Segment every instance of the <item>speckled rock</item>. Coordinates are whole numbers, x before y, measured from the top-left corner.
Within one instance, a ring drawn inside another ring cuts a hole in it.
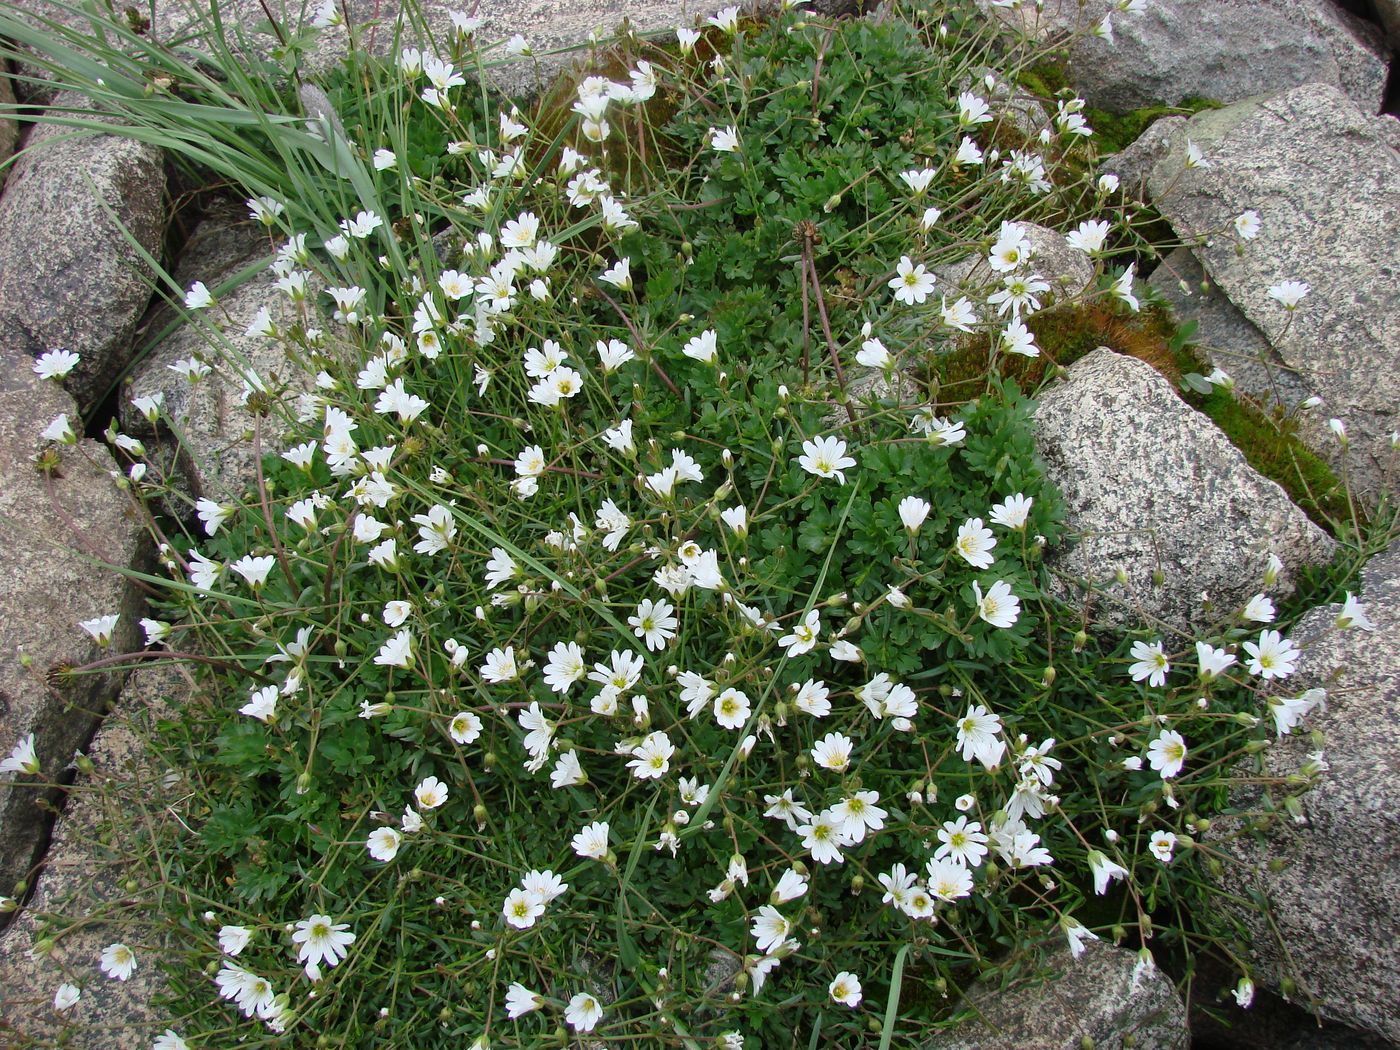
[[[1105,159],[1101,165],[1101,170],[1118,175],[1123,191],[1135,197],[1140,196],[1151,170],[1169,151],[1174,132],[1186,123],[1186,117],[1179,115],[1172,115],[1157,119],[1133,142],[1119,152]]]
[[[1213,281],[1246,318],[1275,342],[1279,356],[1325,402],[1321,412],[1345,420],[1351,438],[1350,472],[1356,487],[1373,498],[1384,486],[1384,472],[1392,457],[1389,435],[1400,423],[1400,240],[1400,155],[1380,138],[1374,124],[1336,88],[1310,84],[1269,99],[1247,102],[1193,117],[1174,134],[1170,152],[1154,166],[1147,185],[1157,205],[1183,240],[1204,240],[1194,251]],[[1284,280],[1305,281],[1312,290],[1292,315],[1267,294],[1270,287]],[[1263,231],[1241,251],[1234,233],[1221,234],[1245,208],[1257,211]],[[1187,138],[1202,150],[1209,167],[1184,168]]]
[[[1291,369],[1262,333],[1221,292],[1188,248],[1178,248],[1167,255],[1147,282],[1171,308],[1179,323],[1194,322],[1198,325],[1191,340],[1206,357],[1211,367],[1225,370],[1235,382],[1236,396],[1245,396],[1261,406],[1278,407],[1294,415],[1299,439],[1340,474],[1344,458],[1341,446],[1326,425],[1325,412],[1304,410],[1299,406],[1314,393],[1299,374]]]
[[[1028,3],[1015,12],[991,7],[990,0],[979,3],[1040,38],[1063,39],[1076,32],[1069,54],[1069,70],[1076,87],[1091,106],[1121,113],[1155,104],[1175,105],[1191,97],[1231,102],[1315,82],[1338,85],[1368,114],[1380,110],[1387,74],[1383,34],[1374,26],[1342,10],[1330,0],[1152,0],[1141,14],[1119,13],[1115,0],[1047,0],[1042,7]],[[1082,32],[1108,14],[1112,16],[1113,43]]]
[[[1045,962],[1051,981],[1029,980],[1004,988],[996,981],[974,985],[966,997],[980,1015],[925,1042],[921,1050],[1080,1050],[1090,1038],[1096,1050],[1184,1050],[1191,1045],[1186,1009],[1170,978],[1156,969],[1134,981],[1137,953],[1098,942],[1088,942],[1080,959],[1073,959],[1067,947],[1059,947]]]
[[[26,140],[28,149],[10,171],[0,201],[0,346],[35,356],[59,346],[79,353],[82,361],[65,383],[85,411],[96,405],[128,362],[132,336],[150,297],[151,270],[108,213],[108,207],[144,249],[159,258],[166,221],[165,177],[161,150],[115,135],[63,140],[69,129],[37,125]]]
[[[195,229],[177,267],[176,278],[182,289],[201,279],[217,298],[221,309],[200,313],[193,324],[184,325],[163,339],[136,369],[124,393],[121,410],[124,428],[175,449],[177,444],[170,432],[175,428],[184,439],[179,447],[179,464],[193,494],[220,500],[235,499],[256,483],[256,460],[251,436],[257,424],[243,402],[246,375],[255,374],[269,389],[281,392],[289,406],[299,391],[309,388],[310,378],[290,366],[280,345],[266,338],[245,334],[261,306],[270,307],[275,325],[283,329],[297,320],[295,306],[274,285],[276,278],[268,268],[267,244],[259,228],[225,208]],[[273,411],[261,423],[263,451],[276,451],[288,424],[285,412]],[[159,393],[163,396],[162,422],[154,429],[130,402]],[[212,373],[194,384],[170,366],[193,356],[212,366]],[[146,325],[145,334],[158,335],[174,315],[162,310]],[[259,271],[235,288],[234,281],[249,268]],[[274,375],[293,385],[284,389],[275,385]],[[223,329],[216,333],[206,327],[212,323]]]
[[[1052,285],[1053,295],[1046,302],[1070,298],[1083,291],[1093,278],[1094,268],[1087,255],[1068,246],[1062,233],[1034,223],[1022,222],[1021,226],[1032,247],[1030,270]],[[942,290],[958,286],[970,290],[986,289],[1001,286],[1004,275],[993,271],[987,263],[985,253],[936,267],[935,272]]]
[[[1232,890],[1260,891],[1270,901],[1270,919],[1246,913],[1257,982],[1275,987],[1288,974],[1298,982],[1300,1003],[1314,998],[1323,1016],[1400,1043],[1400,867],[1394,861],[1400,854],[1400,598],[1400,544],[1369,561],[1360,579],[1359,596],[1375,630],[1337,629],[1338,604],[1313,609],[1295,627],[1290,637],[1305,650],[1284,696],[1318,686],[1328,689],[1327,710],[1314,713],[1307,724],[1323,734],[1327,770],[1319,785],[1302,797],[1301,820],[1278,816],[1260,838],[1228,838],[1229,823],[1213,832],[1221,845],[1241,862],[1226,869]],[[1317,749],[1308,734],[1294,734],[1265,754],[1265,773],[1274,776],[1294,775]],[[1257,811],[1262,797],[1240,790],[1231,800],[1232,807]],[[1275,927],[1287,948],[1285,953],[1270,927]]]
[[[141,533],[129,514],[129,504],[107,473],[117,467],[104,445],[88,440],[62,450],[61,473],[45,478],[34,468],[33,455],[47,445],[38,435],[61,412],[78,421],[74,401],[52,382],[35,377],[28,357],[0,349],[0,547],[5,555],[0,577],[0,756],[8,756],[16,743],[32,732],[44,781],[53,782],[90,738],[121,680],[115,673],[94,673],[63,679],[47,677],[55,666],[86,664],[103,654],[77,623],[82,620],[120,612],[113,651],[127,651],[139,634],[137,591],[104,565],[124,568],[137,563]],[[55,793],[17,786],[0,791],[0,895],[12,895],[15,884],[26,877],[41,847],[50,818],[35,802]],[[5,773],[3,779],[20,783],[41,779]]]
[[[69,1050],[146,1050],[171,1021],[153,1008],[151,998],[165,989],[157,964],[163,938],[125,898],[124,880],[142,873],[129,852],[147,848],[143,832],[164,822],[177,830],[179,780],[154,764],[137,734],[157,717],[166,717],[192,694],[194,686],[181,667],[153,664],[133,672],[117,704],[88,749],[95,771],[80,777],[72,789],[32,898],[0,939],[0,1045],[9,1045],[6,1034],[29,1040],[59,1040]],[[136,969],[128,981],[109,980],[97,966],[102,950],[111,943],[126,943],[136,951]],[[52,1008],[57,985],[67,982],[81,988],[79,1002],[61,1013]],[[112,837],[103,826],[133,824],[129,835]],[[51,940],[51,952],[32,954],[36,943]],[[69,930],[74,920],[86,920]]]
[[[1210,420],[1181,401],[1164,378],[1143,362],[1102,347],[1071,365],[1065,380],[1044,391],[1036,415],[1037,434],[1049,477],[1063,494],[1073,539],[1052,560],[1062,598],[1082,601],[1081,580],[1101,592],[1091,600],[1105,622],[1123,625],[1153,617],[1184,629],[1212,621],[1257,593],[1268,553],[1278,554],[1285,566],[1273,593],[1286,595],[1300,566],[1328,562],[1336,544],[1292,504],[1279,486],[1257,474]],[[1114,578],[1121,569],[1127,584]]]
[[[707,17],[727,4],[715,0],[693,7],[671,0],[585,0],[581,2],[510,0],[479,8],[453,0],[422,0],[418,5],[427,34],[411,25],[404,27],[400,46],[434,40],[445,55],[458,35],[451,15],[478,12],[477,41],[495,45],[518,33],[524,36],[533,53],[511,63],[496,46],[488,61],[492,80],[506,93],[529,93],[579,56],[593,32],[608,37],[624,25],[639,34],[663,32]],[[399,0],[343,0],[337,6],[349,15],[347,23],[316,30],[300,62],[303,74],[320,74],[334,67],[348,53],[352,32],[358,48],[386,57],[394,47],[396,18],[405,5]],[[287,0],[235,0],[224,0],[219,9],[226,26],[239,26],[248,40],[241,57],[265,76],[286,77],[285,69],[277,58],[278,40],[260,28],[271,9],[289,37],[310,30],[320,4]],[[163,41],[189,36],[187,47],[205,47],[198,34],[197,6],[180,0],[154,0],[155,19],[147,34]],[[43,17],[71,26],[87,26],[79,17],[48,0],[14,0],[13,8],[36,23]],[[826,14],[854,9],[854,0],[824,0],[812,6]]]

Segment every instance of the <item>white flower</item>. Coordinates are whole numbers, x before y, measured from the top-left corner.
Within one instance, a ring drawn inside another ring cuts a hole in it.
[[[1002,502],[993,506],[989,516],[993,523],[1012,529],[1021,529],[1025,527],[1028,515],[1034,500],[1021,493],[1015,493]]]
[[[1258,643],[1244,642],[1243,647],[1250,657],[1247,665],[1251,674],[1260,676],[1266,680],[1287,678],[1294,670],[1294,664],[1301,654],[1291,640],[1284,639],[1278,631],[1266,630],[1261,633]]]
[[[727,526],[740,538],[748,534],[748,517],[747,510],[743,505],[722,509],[720,516]]]
[[[1236,663],[1236,657],[1222,649],[1216,649],[1208,644],[1197,641],[1196,646],[1200,677],[1208,681],[1213,679]]]
[[[757,949],[766,954],[784,943],[793,929],[792,923],[771,905],[765,904],[760,907],[751,927],[751,934],[755,938]]]
[[[77,1003],[81,995],[81,988],[66,982],[59,985],[54,995],[53,1004],[54,1011],[62,1012],[67,1010]]]
[[[572,997],[566,1007],[565,1018],[568,1024],[577,1032],[592,1031],[603,1015],[603,1007],[593,995],[581,992]]]
[[[196,281],[191,286],[184,298],[184,304],[189,310],[204,309],[213,305],[215,300],[203,281]]]
[[[1098,936],[1071,917],[1064,917],[1061,921],[1061,926],[1066,935],[1072,957],[1078,959],[1085,950],[1085,942],[1089,940],[1099,940]]]
[[[519,929],[526,929],[532,927],[545,910],[545,904],[542,899],[520,887],[516,887],[510,891],[505,900],[502,911],[508,924]]]
[[[999,737],[1002,727],[1000,717],[981,705],[970,706],[965,716],[958,721],[956,743],[965,762],[970,762],[975,758],[988,769],[995,768],[1005,753],[1006,745]]]
[[[1151,687],[1160,688],[1165,685],[1166,675],[1170,669],[1170,663],[1165,655],[1160,640],[1149,643],[1134,641],[1129,654],[1137,661],[1129,667],[1129,673],[1134,681],[1147,680]]]
[[[513,646],[499,647],[490,651],[480,669],[481,677],[492,684],[499,684],[517,679],[520,673]]]
[[[853,973],[849,971],[840,971],[830,984],[828,990],[831,999],[835,1002],[851,1008],[859,1007],[862,997],[862,987],[859,978]]]
[[[722,129],[709,128],[711,139],[711,148],[718,152],[738,152],[740,148],[740,141],[733,125]]]
[[[807,880],[793,869],[788,867],[783,873],[774,888],[769,899],[775,904],[785,903],[803,896],[808,892],[809,884]]]
[[[809,850],[814,861],[821,864],[844,863],[841,847],[850,844],[841,831],[842,823],[829,811],[825,811],[813,817],[809,824],[799,825],[795,830],[802,838],[803,848]]]
[[[370,855],[373,859],[386,863],[393,860],[397,853],[401,843],[402,837],[399,831],[391,827],[380,827],[369,835],[367,841],[367,848]]]
[[[600,275],[600,280],[613,285],[623,291],[632,290],[633,283],[630,271],[630,260],[627,256],[617,261]]]
[[[1019,616],[1019,598],[1012,593],[1009,583],[999,580],[992,585],[984,596],[978,581],[973,582],[975,601],[979,617],[992,626],[1005,629],[1013,626]]]
[[[105,947],[100,954],[99,965],[103,973],[112,980],[127,981],[137,967],[135,955],[129,947],[122,943],[114,943]]]
[[[1248,1008],[1254,1000],[1255,990],[1254,982],[1247,977],[1242,977],[1235,988],[1231,993],[1240,1008]]]
[[[750,700],[745,693],[730,686],[718,694],[713,703],[713,712],[717,721],[722,727],[733,730],[741,729],[748,720],[751,710]]]
[[[638,779],[659,779],[670,769],[670,758],[675,754],[675,748],[665,732],[655,731],[647,735],[640,744],[631,750],[632,760],[626,764]]]
[[[557,790],[562,788],[575,786],[585,783],[587,779],[575,751],[571,750],[561,753],[550,776],[551,786]]]
[[[897,268],[897,275],[888,282],[888,287],[894,290],[894,300],[910,305],[922,304],[933,291],[935,284],[935,276],[927,271],[923,264],[914,264],[910,256],[902,256]]]
[[[807,610],[800,622],[794,625],[790,633],[780,638],[778,644],[785,650],[788,657],[793,658],[811,651],[816,646],[820,633],[820,617],[818,609]]]
[[[805,440],[802,447],[803,454],[798,458],[798,465],[808,472],[822,478],[835,477],[841,485],[845,483],[845,468],[856,466],[856,460],[846,455],[847,446],[845,441],[835,437],[819,436],[817,438]]]
[[[597,340],[595,349],[601,366],[605,374],[610,374],[623,364],[635,358],[635,354],[631,347],[616,338],[606,341]],[[614,432],[608,431],[604,436],[604,441],[608,440],[607,435]],[[630,429],[630,421],[625,421],[625,425]]]
[[[1149,841],[1149,850],[1161,863],[1170,863],[1173,857],[1173,851],[1177,842],[1175,834],[1169,831],[1159,830],[1151,835]]]
[[[275,708],[280,695],[278,688],[274,685],[269,685],[255,690],[251,693],[249,702],[239,709],[239,713],[245,714],[265,722],[271,721],[275,713]]]
[[[577,855],[588,859],[603,860],[607,855],[609,848],[609,824],[605,822],[594,822],[586,826],[572,838],[571,845]]]
[[[708,24],[720,29],[724,32],[731,34],[737,32],[739,8],[736,4],[722,9],[707,20]]]
[[[1289,280],[1271,286],[1266,293],[1290,311],[1295,310],[1301,301],[1310,291],[1310,286],[1305,282]]]
[[[69,421],[66,413],[56,416],[40,434],[42,439],[68,445],[76,444],[77,437]]]
[[[406,668],[411,665],[413,657],[413,637],[410,629],[404,628],[394,634],[391,638],[384,642],[374,659],[376,665]]]
[[[1085,220],[1073,231],[1064,236],[1069,247],[1091,255],[1101,250],[1111,227],[1107,221],[1099,220]]]
[[[220,950],[229,957],[234,957],[241,953],[251,941],[252,931],[242,925],[225,925],[220,928],[218,935]]]
[[[842,733],[832,732],[817,741],[811,750],[812,759],[820,766],[834,772],[844,772],[849,766],[854,742]]]
[[[1247,603],[1242,613],[1243,618],[1252,622],[1263,623],[1272,622],[1276,614],[1275,608],[1271,600],[1265,595],[1261,593],[1253,596]]]
[[[1148,765],[1158,772],[1164,780],[1177,776],[1183,767],[1188,751],[1185,741],[1181,734],[1174,730],[1163,731],[1148,747]]]
[[[928,889],[933,896],[945,902],[951,902],[970,895],[973,887],[973,877],[968,867],[950,858],[935,858],[928,860],[926,867]]]
[[[1129,874],[1127,870],[1120,865],[1109,860],[1100,850],[1089,850],[1087,857],[1093,877],[1095,893],[1099,895],[1106,893],[1110,880],[1126,878]]]
[[[90,635],[98,645],[104,648],[111,644],[113,632],[121,614],[110,614],[79,622],[78,626]]]
[[[1340,629],[1344,630],[1354,626],[1364,631],[1370,632],[1374,630],[1374,625],[1356,598],[1348,591],[1345,595],[1343,606],[1335,619],[1335,625]]]
[[[1133,311],[1137,313],[1140,309],[1140,302],[1132,292],[1135,275],[1135,263],[1131,263],[1125,270],[1114,282],[1110,289],[1110,295],[1124,302]]]
[[[517,982],[513,982],[508,988],[506,998],[506,1006],[508,1018],[515,1019],[536,1010],[543,1006],[545,1001],[543,996],[526,988]]]
[[[479,738],[483,730],[482,720],[475,713],[468,711],[460,711],[451,718],[448,727],[449,735],[454,742],[460,745],[469,745]]]
[[[1243,212],[1233,220],[1234,228],[1242,240],[1251,240],[1255,238],[1261,229],[1261,223],[1257,212],[1251,209]]]
[[[898,506],[898,511],[901,521],[906,529],[911,533],[917,533],[931,511],[931,503],[918,497],[908,496],[902,499]]]
[[[708,329],[698,335],[691,337],[682,348],[682,353],[686,356],[705,364],[714,364],[717,358],[717,332],[713,329]]]
[[[436,809],[441,806],[447,801],[449,793],[447,786],[435,776],[429,776],[420,782],[414,789],[414,796],[420,808],[426,810]]]
[[[633,615],[628,617],[627,623],[633,628],[634,635],[641,638],[649,651],[655,651],[663,648],[676,636],[679,620],[673,615],[676,609],[666,600],[654,601],[648,598],[641,601]]]
[[[47,351],[37,358],[33,367],[34,373],[44,379],[60,379],[68,375],[79,362],[80,358],[79,354],[65,349],[60,348]]]
[[[993,564],[994,558],[989,551],[997,544],[990,529],[986,528],[980,518],[971,518],[959,527],[954,547],[955,552],[975,568],[985,569]]]

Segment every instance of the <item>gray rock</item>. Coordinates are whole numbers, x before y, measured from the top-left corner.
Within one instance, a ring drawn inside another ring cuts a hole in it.
[[[1241,865],[1227,867],[1230,889],[1262,892],[1270,902],[1270,917],[1246,914],[1257,981],[1278,988],[1281,976],[1292,975],[1298,983],[1300,1004],[1314,1002],[1324,1016],[1400,1044],[1400,869],[1394,861],[1400,854],[1400,602],[1400,545],[1399,541],[1366,564],[1358,592],[1375,630],[1336,629],[1337,604],[1314,609],[1296,625],[1291,637],[1304,651],[1284,696],[1296,696],[1310,686],[1328,689],[1327,709],[1310,717],[1309,725],[1324,735],[1327,770],[1318,785],[1302,797],[1301,822],[1279,815],[1260,837],[1223,841],[1226,827],[1212,832]],[[1265,776],[1282,777],[1296,773],[1316,748],[1308,734],[1294,734],[1264,754]],[[1256,812],[1262,800],[1256,792],[1235,791],[1231,807]],[[1283,871],[1269,870],[1272,861],[1283,862]]]
[[[1275,343],[1280,357],[1325,403],[1320,412],[1345,420],[1350,436],[1349,468],[1354,485],[1372,498],[1383,488],[1400,398],[1400,222],[1400,156],[1379,137],[1373,125],[1336,87],[1308,85],[1279,95],[1196,115],[1175,134],[1170,152],[1153,169],[1147,185],[1157,207],[1185,241],[1200,241],[1194,252],[1226,297]],[[1291,316],[1266,290],[1284,279],[1308,282],[1312,291]],[[1262,233],[1242,249],[1229,224],[1241,211],[1253,208],[1261,217]],[[1202,150],[1210,167],[1184,168],[1187,138]]]
[[[132,433],[151,436],[173,450],[178,444],[180,466],[194,495],[221,500],[237,498],[256,481],[256,463],[252,440],[256,420],[243,403],[244,377],[250,370],[272,389],[275,378],[296,384],[288,397],[310,386],[310,376],[289,366],[283,349],[274,341],[245,334],[261,305],[270,306],[275,325],[284,329],[298,320],[294,304],[274,287],[276,277],[266,268],[245,282],[225,291],[224,286],[247,268],[266,260],[268,244],[249,221],[234,222],[231,212],[224,211],[198,225],[176,269],[176,279],[182,289],[201,279],[216,296],[221,308],[207,311],[165,337],[134,371],[122,402],[123,425]],[[262,431],[263,453],[281,450],[278,444],[287,427],[285,416],[275,412],[264,417]],[[163,395],[162,424],[157,432],[131,404],[132,398]],[[212,373],[195,384],[170,367],[177,361],[195,356],[212,366]],[[154,338],[175,316],[168,311],[161,311],[147,324],[146,333]],[[177,431],[184,441],[176,443],[171,430]],[[221,326],[222,332],[210,331],[209,324]]]
[[[1339,86],[1368,114],[1380,111],[1387,73],[1382,35],[1375,27],[1339,9],[1331,0],[1153,0],[1140,15],[1118,13],[1112,0],[1047,0],[1041,12],[1028,2],[1017,12],[995,9],[1038,38],[1063,39],[1075,32],[1068,62],[1076,87],[1091,106],[1120,113],[1156,104],[1175,105],[1194,96],[1228,103],[1317,81]],[[1113,43],[1082,32],[1112,11]]]
[[[1132,976],[1138,957],[1131,951],[1091,940],[1078,960],[1073,959],[1066,945],[1058,948],[1045,962],[1052,979],[1048,982],[1032,979],[1004,988],[995,979],[975,984],[965,999],[980,1015],[925,1042],[923,1050],[1080,1050],[1088,1037],[1097,1050],[1184,1050],[1191,1045],[1186,1009],[1169,977],[1155,969],[1135,983]]]
[[[166,989],[158,965],[165,938],[126,897],[124,880],[142,873],[130,866],[131,850],[143,848],[139,841],[155,824],[166,823],[176,831],[180,782],[154,763],[141,740],[156,718],[168,716],[194,694],[194,684],[181,667],[154,664],[134,671],[115,707],[88,749],[96,769],[73,786],[32,899],[0,938],[0,1044],[5,1044],[6,1033],[33,1040],[58,1040],[72,1050],[145,1050],[172,1021],[153,1007],[152,998]],[[97,966],[103,948],[117,942],[129,944],[137,953],[136,970],[126,982],[108,979]],[[54,993],[62,981],[77,985],[82,993],[77,1004],[61,1014],[52,1008]],[[110,827],[133,823],[126,838],[114,838]],[[53,950],[31,954],[34,946],[48,940]]]
[[[499,47],[488,56],[489,75],[497,87],[513,95],[533,92],[584,53],[580,47],[595,30],[608,37],[622,25],[639,34],[664,31],[705,18],[727,4],[713,0],[695,7],[672,0],[587,0],[568,4],[559,0],[510,0],[479,8],[482,23],[475,36],[482,44],[502,42],[517,32],[525,36],[534,54],[516,61],[501,61]],[[348,54],[352,32],[357,47],[384,58],[394,50],[396,18],[406,5],[397,0],[343,0],[339,6],[348,13],[348,24],[316,31],[299,64],[303,75],[320,75],[335,66]],[[267,0],[267,9],[260,0],[223,0],[219,8],[225,24],[243,33],[244,41],[233,45],[246,64],[277,80],[284,78],[277,37],[257,27],[267,21],[266,9],[276,14],[288,37],[309,29],[320,3],[295,0]],[[155,20],[145,36],[163,42],[179,39],[186,51],[213,50],[201,27],[208,17],[195,15],[199,7],[174,0],[155,0]],[[427,34],[413,24],[404,26],[400,46],[436,41],[445,56],[457,34],[450,13],[469,13],[477,8],[454,0],[423,0],[414,7],[420,12]],[[88,33],[86,18],[49,0],[14,0],[13,10],[37,26],[47,19]],[[812,6],[822,13],[833,14],[854,9],[854,0],[822,0]],[[37,65],[24,64],[21,73],[52,79]],[[44,91],[31,88],[31,97],[44,98]],[[769,0],[763,6],[774,8],[777,0]]]
[[[1186,118],[1180,114],[1160,118],[1154,122],[1132,143],[1118,153],[1106,158],[1101,165],[1101,170],[1119,175],[1122,190],[1131,196],[1141,196],[1150,171],[1168,153],[1174,132],[1186,123]]]
[[[1070,601],[1081,599],[1081,582],[1090,584],[1107,600],[1099,613],[1104,621],[1122,626],[1150,617],[1183,629],[1203,624],[1241,604],[1258,591],[1268,553],[1276,553],[1285,565],[1273,594],[1291,593],[1294,573],[1304,565],[1326,563],[1336,544],[1291,503],[1280,487],[1256,473],[1213,423],[1180,400],[1165,379],[1144,362],[1100,348],[1071,365],[1066,378],[1043,393],[1036,415],[1038,439],[1050,479],[1060,488],[1076,540],[1056,554],[1050,565],[1061,578],[1060,595]],[[1126,586],[1114,578],[1120,570],[1126,574]]]
[[[1053,297],[1043,300],[1043,305],[1077,296],[1093,280],[1094,267],[1085,253],[1069,248],[1062,233],[1034,223],[1022,222],[1021,226],[1032,246],[1030,270],[1052,285]],[[986,252],[936,267],[935,271],[940,287],[947,288],[961,286],[969,290],[1001,287],[1003,275],[995,272],[986,264]]]
[[[4,570],[0,575],[0,755],[7,755],[16,743],[32,732],[44,782],[56,781],[78,748],[85,747],[121,680],[117,673],[93,673],[64,678],[48,677],[54,667],[85,664],[104,655],[77,622],[106,614],[121,613],[112,652],[130,651],[138,634],[139,601],[136,591],[116,571],[137,564],[141,543],[125,494],[117,490],[107,472],[117,467],[104,445],[88,440],[62,450],[61,474],[47,479],[36,470],[32,456],[46,444],[37,436],[60,412],[77,422],[74,401],[51,381],[39,380],[25,355],[0,351],[0,549],[4,549]],[[18,786],[0,791],[0,894],[12,895],[15,884],[26,877],[42,843],[49,819],[35,802],[53,798],[53,792]],[[21,783],[37,779],[6,773],[4,779]]]
[[[1304,445],[1330,464],[1340,474],[1344,457],[1340,446],[1326,425],[1326,417],[1299,407],[1313,392],[1298,373],[1289,367],[1260,330],[1226,299],[1189,249],[1180,247],[1167,255],[1147,282],[1172,309],[1179,323],[1197,322],[1192,340],[1213,368],[1221,368],[1235,380],[1235,396],[1242,396],[1265,408],[1279,408],[1295,416],[1297,435]]]
[[[166,218],[164,197],[165,177],[161,150],[113,134],[64,140],[70,130],[54,125],[36,126],[27,140],[27,150],[9,172],[0,206],[0,345],[35,356],[59,346],[80,353],[81,361],[66,383],[85,412],[97,404],[128,362],[131,338],[150,297],[151,270],[105,209],[109,208],[143,248],[159,259]]]

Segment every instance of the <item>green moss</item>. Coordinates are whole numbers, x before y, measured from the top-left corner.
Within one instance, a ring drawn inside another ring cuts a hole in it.
[[[1279,413],[1266,411],[1252,402],[1218,389],[1208,396],[1195,396],[1189,399],[1222,430],[1255,470],[1279,484],[1305,513],[1320,526],[1332,532],[1338,522],[1349,520],[1349,509],[1343,484],[1327,464],[1304,446],[1296,432],[1296,422]]]
[[[1060,61],[1047,60],[1032,65],[1021,71],[1018,78],[1021,85],[1033,94],[1046,99],[1053,98],[1062,90],[1069,89],[1071,84],[1066,64]]]
[[[1085,118],[1095,131],[1095,137],[1101,151],[1106,154],[1119,152],[1138,139],[1152,123],[1164,116],[1177,115],[1189,116],[1208,109],[1219,109],[1223,104],[1215,100],[1192,97],[1184,100],[1177,106],[1158,105],[1145,107],[1122,114],[1117,114],[1087,106],[1084,112]]]
[[[1067,367],[1099,346],[1106,346],[1149,363],[1175,385],[1185,371],[1195,370],[1199,363],[1173,346],[1175,330],[1167,313],[1151,305],[1133,315],[1111,304],[1102,302],[1053,308],[1034,315],[1026,321],[1042,352],[1037,359],[1001,354],[997,368],[1003,379],[1015,379],[1022,388],[1033,390],[1046,380],[1053,366]],[[933,370],[943,401],[966,402],[981,395],[988,387],[989,339],[985,335],[969,339],[935,359]]]

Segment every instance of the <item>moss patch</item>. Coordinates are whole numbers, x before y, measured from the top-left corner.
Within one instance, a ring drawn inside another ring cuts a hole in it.
[[[1183,374],[1209,371],[1209,367],[1188,342],[1167,309],[1147,303],[1139,314],[1130,314],[1113,304],[1101,302],[1047,310],[1026,320],[1042,352],[1038,358],[999,354],[996,370],[1003,379],[1014,379],[1024,389],[1035,391],[1053,374],[1053,366],[1064,368],[1101,345],[1147,362],[1181,392]],[[1256,471],[1279,484],[1313,521],[1331,533],[1351,516],[1343,484],[1325,461],[1307,449],[1299,438],[1295,421],[1218,388],[1210,394],[1182,393],[1183,398],[1213,421]],[[930,369],[942,404],[962,404],[981,396],[989,390],[989,338],[984,335],[965,340],[935,358]]]
[[[1207,396],[1191,395],[1186,399],[1209,417],[1242,453],[1253,468],[1282,486],[1293,501],[1315,522],[1328,531],[1335,531],[1335,524],[1349,520],[1350,514],[1343,483],[1325,462],[1305,447],[1297,435],[1297,423],[1276,411],[1270,412],[1248,400],[1238,398],[1225,391],[1218,390]]]

